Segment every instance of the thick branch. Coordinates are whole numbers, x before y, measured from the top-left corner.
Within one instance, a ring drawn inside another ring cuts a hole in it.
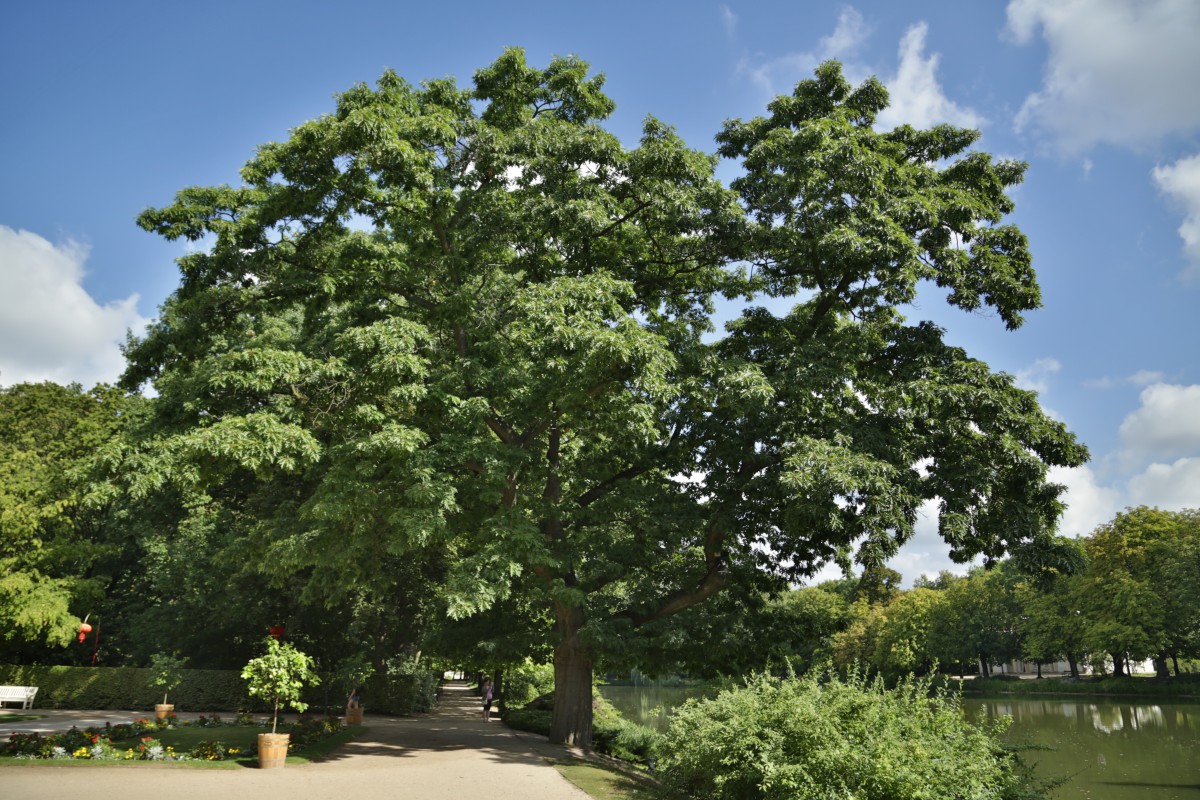
[[[703,578],[693,587],[674,592],[666,596],[661,604],[656,610],[642,614],[627,612],[620,615],[630,619],[634,627],[640,627],[650,622],[666,618],[702,602],[716,594],[729,584],[729,576],[724,564],[724,558],[718,557],[713,560]]]
[[[640,464],[630,466],[604,480],[581,495],[576,500],[576,504],[582,508],[586,507],[614,489],[623,481],[637,477],[655,467],[659,462],[654,458],[649,457]],[[684,426],[677,422],[675,428],[666,444],[657,453],[651,454],[659,459],[665,456],[678,439]]]

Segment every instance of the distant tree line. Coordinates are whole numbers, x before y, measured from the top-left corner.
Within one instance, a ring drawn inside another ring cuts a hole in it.
[[[862,576],[789,591],[767,602],[758,617],[748,617],[728,637],[726,654],[742,672],[759,668],[804,670],[827,660],[843,668],[856,663],[889,676],[929,673],[937,665],[943,672],[990,675],[1000,665],[1019,660],[1036,666],[1064,662],[1076,677],[1084,665],[1124,676],[1132,663],[1152,660],[1159,678],[1186,670],[1187,662],[1200,657],[1200,510],[1169,511],[1142,507],[1128,509],[1080,540],[1061,540],[1063,566],[1032,575],[1011,559],[986,567],[974,567],[963,577],[944,571],[934,578],[919,577],[911,590],[901,590],[902,575],[885,567],[866,570]]]

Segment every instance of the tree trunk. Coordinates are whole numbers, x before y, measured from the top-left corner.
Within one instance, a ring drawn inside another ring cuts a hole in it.
[[[1177,677],[1181,674],[1178,659],[1177,653],[1172,652],[1171,657],[1174,669],[1174,673]]]
[[[549,742],[591,748],[593,714],[592,695],[593,659],[587,647],[578,636],[584,620],[583,609],[557,605],[556,610],[556,627],[560,638],[554,652],[555,686],[553,715],[549,737]]]
[[[1112,653],[1113,665],[1113,671],[1114,677],[1123,677],[1125,673],[1124,670],[1124,661],[1123,654],[1114,652]]]
[[[1078,664],[1074,654],[1068,653],[1067,657],[1071,678],[1079,678]]]
[[[1036,664],[1036,677],[1038,680],[1042,679],[1042,663],[1039,659],[1035,662]]]
[[[1165,680],[1170,678],[1170,672],[1168,666],[1167,657],[1166,653],[1159,653],[1154,658],[1155,671],[1156,675],[1156,680]]]
[[[494,705],[498,712],[503,690],[503,667],[496,667],[493,672],[493,689]]]

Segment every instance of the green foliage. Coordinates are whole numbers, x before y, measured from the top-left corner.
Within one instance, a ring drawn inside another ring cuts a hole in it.
[[[425,664],[408,658],[396,658],[388,660],[384,670],[378,671],[367,681],[363,691],[363,706],[378,712],[406,716],[431,710],[435,706],[439,676]]]
[[[163,691],[163,704],[167,704],[167,697],[169,692],[177,687],[182,682],[185,660],[169,654],[158,653],[152,656],[150,669],[152,674],[150,684]]]
[[[505,669],[503,677],[503,708],[517,708],[553,691],[554,685],[554,670],[551,664],[538,664],[528,660],[521,664]]]
[[[183,281],[146,337],[130,342],[126,387],[155,382],[154,419],[104,456],[136,500],[176,491],[193,507],[227,515],[228,563],[256,565],[278,582],[297,582],[305,601],[387,597],[405,564],[430,562],[439,612],[462,619],[511,602],[518,610],[489,641],[497,663],[511,663],[556,635],[574,684],[586,684],[597,659],[634,662],[648,639],[671,641],[661,624],[735,585],[748,597],[769,581],[798,580],[857,546],[860,563],[879,565],[912,535],[920,504],[941,498],[941,533],[958,559],[1040,547],[1062,508],[1047,466],[1080,464],[1087,451],[1012,380],[946,343],[938,326],[901,317],[924,283],[934,283],[962,310],[989,309],[1012,329],[1041,299],[1023,234],[1003,221],[1025,166],[969,151],[979,134],[946,126],[877,132],[872,125],[888,96],[876,79],[853,88],[831,61],[752,121],[730,120],[718,136],[719,154],[740,161],[740,176],[727,188],[715,176],[717,157],[689,148],[668,125],[649,116],[633,149],[600,126],[614,106],[582,60],[557,57],[540,70],[511,48],[464,88],[447,78],[414,86],[392,73],[339,95],[334,112],[297,127],[287,141],[262,146],[242,171],[243,186],[184,188],[169,205],[144,211],[138,223],[170,240],[214,241],[180,260]],[[587,745],[590,709],[561,707],[554,738]],[[745,312],[714,338],[716,302],[743,303]],[[797,301],[781,315],[751,304],[758,298]]]
[[[352,692],[358,689],[374,674],[375,670],[366,655],[362,653],[356,653],[347,656],[338,661],[329,680],[349,698]]]
[[[663,740],[663,735],[651,728],[633,722],[622,717],[610,703],[600,698],[595,705],[593,744],[597,751],[631,763],[645,764],[658,756]]]
[[[1034,796],[1023,788],[1013,759],[996,742],[1002,727],[986,729],[967,723],[953,695],[929,692],[928,681],[908,679],[890,691],[880,682],[853,675],[847,680],[813,675],[804,678],[780,680],[761,676],[750,680],[744,688],[725,691],[712,700],[692,701],[678,710],[665,740],[658,770],[663,783],[687,797],[709,800],[800,800],[847,796],[864,800],[913,800],[931,798],[1010,798]]]
[[[527,731],[548,737],[551,729],[552,711],[545,709],[523,708],[504,709],[504,723],[517,730]]]
[[[1138,659],[1170,653],[1188,656],[1200,655],[1200,593],[1195,582],[1200,576],[1200,511],[1168,512],[1143,506],[1126,510],[1098,529],[1085,542],[1089,568],[1074,582],[1073,598],[1084,620],[1083,637],[1090,651],[1128,655]]]
[[[308,706],[301,698],[305,685],[317,685],[321,681],[315,672],[312,659],[288,643],[282,643],[270,636],[266,640],[266,653],[250,661],[242,671],[241,676],[246,682],[250,694],[267,700],[273,705],[272,732],[275,733],[280,705],[288,705],[302,713]]]
[[[89,667],[0,665],[0,683],[12,685],[30,685],[39,687],[36,703],[39,707],[63,709],[148,709],[160,700],[159,688],[151,682],[153,675],[151,669],[124,667]],[[175,703],[192,711],[224,710],[244,708],[248,701],[244,682],[237,671],[203,670],[184,669],[182,673],[182,681],[173,691]]]
[[[1013,676],[996,676],[962,682],[961,688],[963,692],[988,696],[995,695],[1053,695],[1060,694],[1081,695],[1169,697],[1193,699],[1200,695],[1200,675],[1190,673],[1175,676],[1169,681],[1160,681],[1150,677],[1099,675],[1076,678],[1065,677],[1036,680],[1023,680]]]
[[[82,501],[86,462],[115,435],[142,402],[104,384],[86,392],[77,384],[62,386],[47,382],[0,388],[0,647],[32,643],[59,646],[69,643],[80,623],[73,606],[92,604],[102,596],[104,580],[90,573],[97,562],[108,553],[102,534],[107,523],[103,508],[86,507]]]

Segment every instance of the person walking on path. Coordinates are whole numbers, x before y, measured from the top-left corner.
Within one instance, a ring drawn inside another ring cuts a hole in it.
[[[482,714],[484,722],[489,722],[493,698],[493,688],[489,677],[484,677],[481,687],[483,709]]]

